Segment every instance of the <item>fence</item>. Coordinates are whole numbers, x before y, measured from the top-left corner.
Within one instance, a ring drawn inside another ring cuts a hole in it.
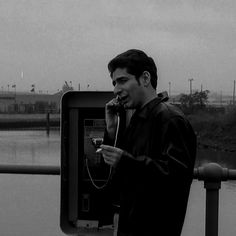
[[[204,166],[196,168],[194,170],[194,178],[204,182],[204,187],[206,190],[206,206],[205,229],[205,236],[218,236],[218,222],[219,200],[219,190],[221,187],[221,181],[236,180],[236,170],[233,169],[223,168],[216,163],[209,163]],[[48,175],[60,175],[60,166],[52,166],[18,165],[0,165],[0,173],[13,174],[25,174]]]

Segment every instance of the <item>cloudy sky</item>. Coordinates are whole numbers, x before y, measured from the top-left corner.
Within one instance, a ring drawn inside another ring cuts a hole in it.
[[[129,0],[10,0],[0,0],[0,89],[5,91],[8,89],[13,90],[12,85],[16,84],[16,91],[29,90],[34,83],[37,90],[55,92],[62,87],[65,81],[72,84],[76,90],[80,86],[81,90],[86,90],[89,86],[89,90],[111,90],[112,86],[107,69],[107,64],[111,58],[124,51],[131,48],[140,48],[155,59],[159,69],[159,77],[158,90],[168,90],[170,81],[172,93],[189,92],[189,83],[188,79],[193,78],[193,89],[200,89],[202,84],[203,89],[231,94],[233,90],[233,82],[236,78],[236,0],[230,0]]]

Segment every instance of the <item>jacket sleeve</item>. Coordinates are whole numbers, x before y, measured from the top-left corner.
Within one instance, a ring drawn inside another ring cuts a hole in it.
[[[191,126],[188,121],[181,117],[175,116],[177,117],[173,117],[164,123],[161,129],[155,135],[160,137],[150,141],[154,143],[152,149],[156,147],[161,146],[160,151],[153,150],[150,151],[155,155],[151,157],[147,156],[139,156],[133,157],[130,153],[126,152],[123,153],[121,160],[118,166],[118,171],[124,174],[127,173],[132,172],[132,175],[140,175],[140,173],[145,173],[146,178],[161,177],[170,177],[177,178],[186,177],[186,175],[191,176],[192,174],[195,160],[196,150],[196,138]]]
[[[114,145],[115,140],[111,139],[108,134],[107,129],[105,129],[104,134],[103,140],[103,144],[109,145],[112,146]]]

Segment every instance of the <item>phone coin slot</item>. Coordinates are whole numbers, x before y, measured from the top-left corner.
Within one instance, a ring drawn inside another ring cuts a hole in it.
[[[82,194],[82,211],[85,212],[89,212],[90,210],[90,194]]]

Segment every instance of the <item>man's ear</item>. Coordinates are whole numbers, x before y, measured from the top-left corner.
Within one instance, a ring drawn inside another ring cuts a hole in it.
[[[151,82],[151,76],[149,72],[148,71],[144,71],[142,75],[142,78],[144,87],[148,87]]]

